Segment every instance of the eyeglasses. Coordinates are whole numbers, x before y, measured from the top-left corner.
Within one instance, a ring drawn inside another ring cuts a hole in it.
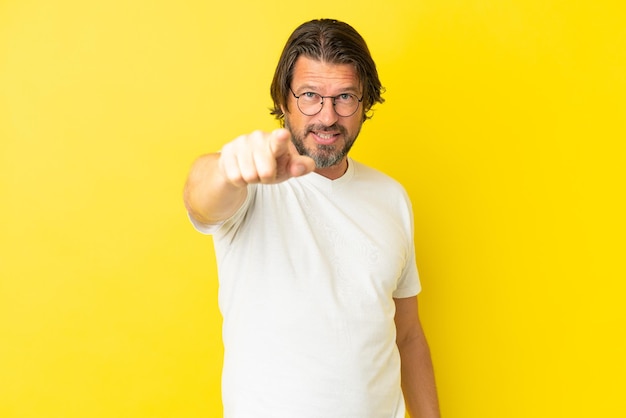
[[[358,109],[359,105],[362,101],[363,97],[359,98],[355,95],[350,93],[345,93],[335,96],[323,96],[314,92],[305,92],[297,96],[290,87],[291,94],[296,98],[298,108],[300,112],[307,116],[313,116],[317,114],[322,110],[324,103],[324,99],[331,99],[335,112],[342,117],[348,117],[354,115]]]

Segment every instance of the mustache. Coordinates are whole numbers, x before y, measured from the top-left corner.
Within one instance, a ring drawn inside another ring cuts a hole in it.
[[[335,123],[335,124],[328,126],[321,124],[313,124],[305,126],[305,135],[309,133],[314,131],[321,132],[338,132],[345,136],[347,133],[346,128],[341,125]]]

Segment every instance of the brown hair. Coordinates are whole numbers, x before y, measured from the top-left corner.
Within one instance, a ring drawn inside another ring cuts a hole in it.
[[[303,55],[310,58],[334,64],[354,64],[363,88],[363,120],[371,118],[367,114],[375,103],[384,103],[381,95],[384,90],[380,82],[376,67],[365,41],[357,31],[349,25],[340,21],[329,19],[321,19],[307,22],[301,25],[292,33],[283,50],[278,63],[270,89],[274,105],[270,113],[284,124],[284,116],[281,106],[287,109],[287,102],[295,64],[299,56]]]

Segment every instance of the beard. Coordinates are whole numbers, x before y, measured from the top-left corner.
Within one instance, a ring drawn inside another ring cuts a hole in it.
[[[288,118],[285,117],[284,121],[286,129],[290,131],[292,137],[292,141],[299,154],[312,158],[316,164],[316,168],[327,168],[341,163],[347,155],[355,141],[360,131],[360,128],[354,135],[350,135],[344,126],[337,124],[326,126],[319,124],[306,125],[301,132],[295,131],[290,125]],[[344,139],[343,144],[339,143],[327,145],[321,144],[315,144],[311,147],[307,147],[304,143],[304,139],[313,131],[324,132],[339,132]]]

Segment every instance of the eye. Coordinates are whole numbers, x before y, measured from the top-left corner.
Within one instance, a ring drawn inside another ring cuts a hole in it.
[[[302,94],[302,96],[308,99],[314,99],[317,95],[318,97],[317,93],[311,92],[306,92]]]
[[[342,101],[350,101],[352,99],[352,95],[348,93],[345,93],[338,96],[338,99]]]

